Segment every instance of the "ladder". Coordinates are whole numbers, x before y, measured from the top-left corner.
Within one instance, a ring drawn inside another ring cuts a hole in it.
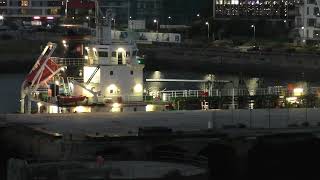
[[[88,85],[94,77],[96,73],[97,73],[100,68],[99,64],[91,75],[89,79],[87,80],[86,85]]]

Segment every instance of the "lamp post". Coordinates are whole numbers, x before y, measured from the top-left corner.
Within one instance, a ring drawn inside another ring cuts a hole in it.
[[[255,24],[254,26],[252,23],[251,28],[253,28],[254,34],[254,41],[255,39],[256,33],[256,29]]]
[[[115,32],[116,21],[115,17],[114,19],[113,17],[112,19],[114,26],[114,30]]]
[[[2,25],[4,20],[4,16],[2,15],[0,15],[0,25]]]
[[[154,19],[154,21],[152,22],[156,23],[157,27],[157,33],[158,31],[158,22],[159,24],[158,20]]]
[[[304,44],[305,40],[305,39],[304,35],[305,37],[304,32],[305,27],[303,26],[301,27],[302,31],[302,41]]]
[[[210,34],[210,26],[209,22],[204,23],[207,25],[207,37],[209,41],[210,36],[209,32]]]
[[[168,16],[168,23],[169,25],[172,18],[171,16]]]

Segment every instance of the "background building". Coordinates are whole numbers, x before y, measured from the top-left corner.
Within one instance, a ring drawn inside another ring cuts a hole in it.
[[[315,42],[319,42],[320,38],[320,13],[319,9],[320,5],[320,1],[318,0],[304,0],[299,4],[297,4],[298,12],[299,12],[297,16],[295,18],[296,29],[298,33],[301,38],[299,39],[303,42],[311,42],[309,43]]]
[[[20,0],[22,1],[14,0],[0,0],[0,14],[1,14],[6,18],[12,18],[10,17],[16,18],[31,19],[29,18],[42,19],[46,19],[51,20],[55,18],[57,18],[61,16],[61,11],[62,1],[60,0]]]

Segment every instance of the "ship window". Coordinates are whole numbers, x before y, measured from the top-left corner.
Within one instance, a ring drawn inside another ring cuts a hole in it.
[[[108,57],[108,52],[99,51],[99,53],[98,51],[99,57]]]
[[[130,74],[133,75],[133,71],[131,69]]]
[[[113,75],[113,71],[110,71],[110,75],[112,76]]]
[[[114,50],[112,53],[112,57],[116,57],[117,54]]]
[[[130,52],[127,51],[126,53],[126,57],[130,57]]]

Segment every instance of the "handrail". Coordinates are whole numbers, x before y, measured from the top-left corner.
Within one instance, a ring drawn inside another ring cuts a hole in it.
[[[66,66],[70,65],[81,66],[85,65],[87,62],[88,61],[84,58],[63,58],[55,57],[51,57],[52,61],[53,60],[58,64]]]

